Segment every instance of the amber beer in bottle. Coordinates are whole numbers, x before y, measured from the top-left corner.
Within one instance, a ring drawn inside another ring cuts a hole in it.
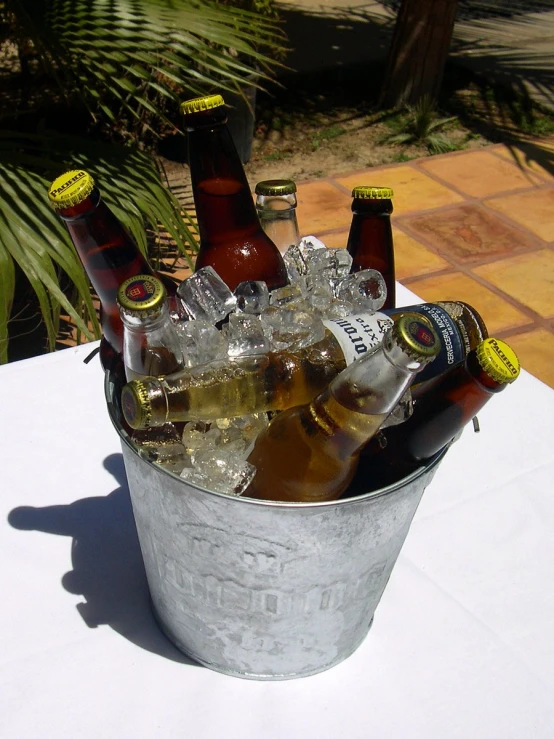
[[[385,187],[355,186],[352,191],[352,209],[353,215],[347,243],[347,249],[353,259],[351,272],[357,272],[366,269],[374,269],[382,273],[387,289],[387,298],[383,308],[387,309],[396,307],[395,286],[395,264],[390,216],[393,211],[392,201],[393,193],[392,189]]]
[[[392,483],[409,474],[453,439],[493,396],[503,390],[519,376],[520,368],[517,356],[505,342],[494,338],[487,338],[468,354],[465,360],[444,373],[422,385],[417,395],[412,416],[402,424],[385,429],[375,437],[364,451],[360,473],[364,474],[364,487],[366,492]]]
[[[101,304],[101,322],[103,333],[101,348],[101,360],[105,369],[123,354],[123,327],[116,298],[119,287],[129,277],[141,274],[154,275],[153,271],[135,242],[113,213],[102,199],[91,175],[83,170],[71,170],[54,180],[49,189],[49,199],[58,214],[64,221],[77,252]],[[165,286],[174,294],[175,286],[170,280],[164,279]]]
[[[266,281],[269,290],[287,285],[288,279],[285,264],[276,246],[262,229],[244,170],[226,123],[227,114],[223,98],[219,94],[185,101],[181,106],[188,136],[188,155],[193,193],[200,238],[200,247],[196,260],[196,268],[211,266],[232,291],[243,281]]]
[[[258,437],[247,461],[256,467],[255,477],[243,495],[249,497],[290,502],[319,502],[337,499],[348,486],[355,472],[362,447],[374,435],[401,398],[416,372],[435,357],[440,347],[438,336],[427,321],[414,314],[404,314],[385,335],[381,346],[354,362],[331,382],[328,388],[309,404],[290,409],[278,414]]]

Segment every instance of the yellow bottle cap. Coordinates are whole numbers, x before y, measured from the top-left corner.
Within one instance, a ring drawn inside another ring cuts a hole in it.
[[[520,375],[520,365],[518,357],[508,344],[498,339],[488,338],[481,343],[476,349],[476,355],[479,363],[484,372],[489,375],[490,378],[499,383],[511,383]]]
[[[166,296],[166,291],[162,282],[154,276],[146,275],[137,275],[126,280],[120,285],[117,296],[117,301],[123,313],[127,315],[139,317],[146,316],[153,316],[160,312],[165,302]]]
[[[271,180],[265,180],[257,183],[255,187],[255,193],[260,195],[269,196],[276,196],[292,194],[296,193],[297,189],[294,181],[289,179],[273,179]]]
[[[218,94],[216,95],[204,96],[184,101],[180,106],[181,112],[185,115],[212,109],[223,106],[225,104],[222,96]]]
[[[151,406],[147,388],[143,382],[136,380],[132,380],[123,387],[121,397],[121,406],[124,417],[130,427],[136,430],[148,428],[150,424],[151,414]]]
[[[56,178],[52,183],[49,189],[48,196],[50,201],[56,210],[58,210],[77,205],[85,200],[90,194],[94,187],[94,181],[91,175],[83,170],[71,170]]]
[[[393,196],[393,189],[386,187],[360,186],[355,186],[352,191],[352,197],[360,199],[391,199]]]

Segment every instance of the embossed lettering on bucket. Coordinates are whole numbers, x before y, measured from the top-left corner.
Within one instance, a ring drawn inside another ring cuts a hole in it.
[[[347,658],[364,640],[421,498],[446,450],[435,456],[424,468],[397,484],[381,491],[329,503],[290,504],[235,498],[194,487],[143,458],[130,443],[119,423],[120,415],[113,382],[106,377],[106,397],[110,416],[120,436],[134,514],[153,606],[160,627],[178,648],[205,666],[224,673],[252,679],[285,679],[307,676],[327,669]]]

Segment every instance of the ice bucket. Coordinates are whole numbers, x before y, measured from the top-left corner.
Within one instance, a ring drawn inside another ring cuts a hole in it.
[[[393,486],[365,494],[361,477],[357,476],[355,496],[327,503],[311,504],[280,503],[231,497],[196,487],[148,461],[137,452],[120,424],[119,394],[112,379],[107,375],[105,388],[109,414],[120,437],[135,520],[155,615],[162,630],[177,648],[206,667],[231,675],[253,679],[279,680],[307,676],[326,670],[352,654],[367,635],[377,607],[422,496],[446,450],[441,451],[422,468]]]

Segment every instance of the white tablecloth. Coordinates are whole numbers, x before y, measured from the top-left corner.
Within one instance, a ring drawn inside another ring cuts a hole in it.
[[[91,345],[0,367],[1,453],[0,579],[3,604],[0,610],[0,737],[50,738],[195,737],[202,739],[344,739],[454,739],[551,739],[554,735],[554,391],[524,372],[516,383],[490,402],[480,415],[481,434],[468,428],[451,450],[425,494],[366,641],[350,658],[331,670],[309,678],[282,682],[255,682],[228,677],[190,663],[162,636],[152,619],[118,440],[105,411],[102,372],[97,358],[85,365]],[[398,289],[404,305],[414,299],[406,290]]]

